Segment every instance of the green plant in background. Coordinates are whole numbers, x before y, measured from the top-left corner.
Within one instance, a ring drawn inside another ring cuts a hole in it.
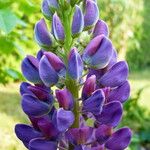
[[[0,82],[4,84],[11,80],[18,80],[22,77],[20,73],[20,69],[19,65],[20,63],[20,59],[25,55],[25,51],[29,51],[33,53],[34,53],[35,46],[33,40],[32,34],[29,32],[33,29],[34,23],[32,23],[40,17],[39,12],[39,8],[38,10],[39,5],[35,5],[35,4],[29,1],[19,0],[20,1],[10,0],[2,1],[0,0],[0,56],[1,54],[0,61]],[[32,13],[36,13],[36,16],[30,15]],[[40,0],[36,1],[40,4]],[[16,68],[14,69],[11,68]]]
[[[134,95],[130,97],[128,102],[126,104],[125,102],[124,108],[125,112],[124,113],[124,118],[125,118],[122,122],[121,126],[128,125],[129,125],[134,132],[134,136],[132,140],[131,149],[134,150],[140,149],[143,145],[143,147],[149,149],[150,147],[149,142],[150,144],[150,122],[149,113],[145,108],[140,106],[139,103],[140,98],[143,91],[147,86],[136,91],[135,95]]]
[[[150,35],[150,14],[150,1],[148,0],[142,0],[141,3],[142,1],[143,8],[140,13],[140,17],[133,31],[133,36],[129,41],[129,46],[126,58],[129,63],[130,68],[133,70],[139,70],[147,68],[149,69],[150,63],[150,57],[149,59],[150,53],[150,41],[149,43]]]

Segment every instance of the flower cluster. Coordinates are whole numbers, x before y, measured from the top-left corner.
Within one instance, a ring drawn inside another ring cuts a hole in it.
[[[29,150],[102,150],[106,149],[113,150],[122,150],[128,147],[131,139],[131,130],[127,127],[116,129],[122,118],[123,112],[123,103],[128,99],[130,92],[130,86],[128,80],[128,64],[124,61],[117,61],[117,53],[109,38],[109,33],[107,24],[103,20],[99,20],[99,10],[96,1],[92,0],[44,0],[42,4],[42,12],[51,24],[52,31],[50,33],[45,20],[46,19],[41,19],[35,26],[34,32],[35,34],[35,39],[41,48],[36,57],[29,55],[22,61],[21,69],[24,76],[30,83],[26,82],[23,82],[20,87],[20,93],[22,97],[21,105],[23,110],[28,117],[32,125],[18,124],[15,127],[15,132],[17,136]],[[79,51],[77,47],[73,47],[75,40],[77,43],[82,32],[89,34],[91,38],[85,49]],[[56,42],[59,46],[58,50],[50,51],[50,49]]]

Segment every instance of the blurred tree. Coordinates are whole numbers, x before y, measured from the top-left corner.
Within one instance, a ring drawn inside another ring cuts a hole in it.
[[[141,18],[138,17],[139,18],[138,20],[136,16],[135,19],[133,19],[137,21],[137,22],[135,27],[133,31],[133,35],[131,39],[130,37],[129,44],[129,46],[126,58],[129,63],[131,70],[142,70],[150,67],[150,32],[150,1],[148,0],[142,0],[143,4],[143,8],[141,12]]]

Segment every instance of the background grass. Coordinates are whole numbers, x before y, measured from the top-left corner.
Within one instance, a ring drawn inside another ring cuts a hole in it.
[[[134,94],[138,89],[143,88],[144,88],[143,93],[142,91],[141,97],[139,101],[140,105],[146,107],[150,112],[150,69],[148,69],[141,71],[139,73],[139,71],[132,73],[131,72],[129,79],[130,77],[131,89],[131,95],[135,95]]]
[[[19,84],[13,84],[15,83],[4,86],[0,86],[0,150],[23,150],[25,149],[21,143],[15,136],[14,131],[14,127],[16,123],[27,122],[26,117],[23,113],[20,106],[20,97],[18,93],[19,88]]]
[[[25,149],[21,143],[15,136],[14,131],[14,127],[16,123],[23,123],[27,122],[27,120],[25,114],[22,112],[20,104],[19,87],[19,83],[13,83],[6,86],[0,86],[0,150],[25,150]],[[147,70],[140,72],[136,72],[131,74],[129,78],[130,78],[131,88],[131,95],[135,95],[133,94],[139,89],[145,87],[145,89],[142,94],[140,100],[140,105],[146,107],[149,112],[150,110],[150,79],[149,77],[150,73],[150,69],[148,70],[147,68]]]

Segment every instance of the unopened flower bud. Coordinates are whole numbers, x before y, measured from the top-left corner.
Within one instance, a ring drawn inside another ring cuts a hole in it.
[[[39,45],[40,46],[47,49],[48,48],[52,45],[52,41],[50,33],[48,30],[46,23],[44,19],[41,19],[35,26],[34,33],[35,39]]]

